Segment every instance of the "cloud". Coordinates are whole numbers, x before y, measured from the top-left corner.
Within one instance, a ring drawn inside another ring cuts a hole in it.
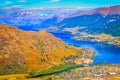
[[[14,8],[19,7],[24,7],[24,5],[14,5],[10,7]]]
[[[49,0],[49,2],[59,2],[61,0]]]
[[[7,1],[3,4],[13,4],[13,2],[9,1]]]
[[[27,2],[27,0],[20,0],[17,2]]]
[[[10,1],[6,1],[2,4],[0,4],[0,6],[3,6],[12,4],[14,3]]]

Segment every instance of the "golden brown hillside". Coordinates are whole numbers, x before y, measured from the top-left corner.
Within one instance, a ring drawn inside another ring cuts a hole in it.
[[[88,56],[87,54],[82,54],[85,53],[91,53],[90,50],[86,50],[81,48],[79,48],[65,44],[63,41],[44,31],[39,32],[25,31],[20,30],[14,27],[3,24],[1,24],[0,27],[0,74],[24,73],[32,71],[41,70],[49,68],[55,65],[57,66],[66,63],[75,63],[73,62],[77,59],[75,57],[79,58],[84,56],[88,58],[87,56]],[[89,54],[89,56],[90,57],[94,54]],[[69,59],[72,58],[72,60]]]

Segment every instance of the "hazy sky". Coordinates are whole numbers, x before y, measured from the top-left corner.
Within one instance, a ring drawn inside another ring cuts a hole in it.
[[[120,5],[120,0],[0,0],[0,8],[14,7],[18,7],[33,8],[55,8],[53,7],[57,8],[55,7],[60,8],[87,8],[96,7],[100,7],[114,5]]]

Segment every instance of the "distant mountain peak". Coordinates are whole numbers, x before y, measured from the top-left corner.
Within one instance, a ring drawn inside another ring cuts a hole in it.
[[[101,14],[105,16],[107,15],[114,14],[120,14],[120,5],[116,5],[114,6],[108,6],[94,9],[90,10],[85,11],[87,10],[81,11],[81,10],[77,12],[70,15],[72,17],[84,15],[88,15],[97,14]]]
[[[97,13],[105,15],[112,14],[120,14],[120,5],[115,5],[117,6],[109,6],[101,8],[94,9],[93,12],[90,13],[93,14]]]

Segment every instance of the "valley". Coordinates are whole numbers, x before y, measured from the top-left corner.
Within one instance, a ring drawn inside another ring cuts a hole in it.
[[[0,80],[120,80],[120,5],[116,5],[110,6],[105,7],[84,9],[74,8],[6,8],[0,9]]]

